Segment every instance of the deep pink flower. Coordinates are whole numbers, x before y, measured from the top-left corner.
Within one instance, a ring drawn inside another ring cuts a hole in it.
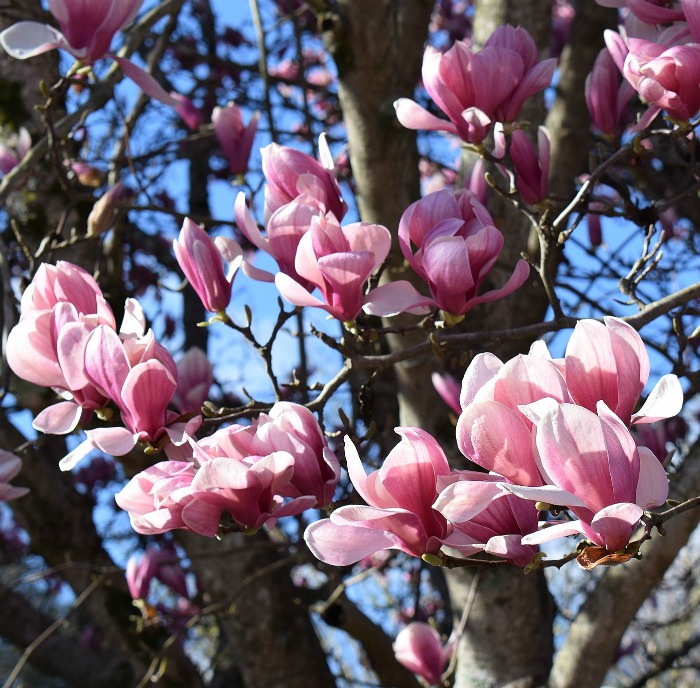
[[[132,555],[127,562],[126,573],[127,582],[131,596],[135,599],[142,599],[147,598],[153,578],[159,580],[181,596],[188,597],[188,593],[185,573],[180,564],[176,549],[171,543],[158,547],[150,544],[141,556]]]
[[[224,107],[215,107],[212,113],[212,122],[217,139],[223,150],[228,163],[231,174],[236,175],[243,175],[248,169],[248,163],[260,115],[258,111],[253,114],[247,125],[243,125],[242,111],[232,100]]]
[[[422,622],[412,622],[399,632],[393,645],[394,651],[397,661],[414,673],[420,676],[431,685],[440,684],[441,676],[449,662],[454,644],[449,642],[443,646],[441,639],[437,631],[427,624]]]
[[[494,225],[489,213],[473,194],[465,190],[454,192],[442,189],[414,203],[404,212],[399,225],[399,245],[409,265],[429,286],[431,298],[416,296],[413,300],[404,304],[404,308],[430,305],[435,306],[452,316],[462,316],[477,305],[504,297],[519,288],[529,276],[529,268],[525,260],[520,260],[506,284],[499,289],[481,294],[476,293],[496,262],[504,243],[503,235]],[[377,307],[370,303],[367,312],[384,315]],[[391,284],[377,288],[375,295],[380,296]]]
[[[294,267],[300,277],[320,290],[323,301],[309,293],[304,286],[285,273],[279,272],[275,278],[276,287],[288,301],[297,306],[310,306],[322,308],[339,320],[346,322],[355,320],[366,302],[371,298],[371,293],[365,297],[364,286],[369,276],[381,266],[389,252],[391,241],[390,232],[383,226],[359,222],[341,228],[335,217],[330,214],[312,218],[311,228],[299,240]]]
[[[192,104],[177,94],[168,94],[148,72],[127,59],[109,53],[112,40],[117,31],[134,19],[144,0],[49,0],[49,8],[61,27],[59,31],[47,24],[30,21],[22,21],[7,28],[0,35],[0,44],[9,55],[17,59],[26,59],[54,49],[66,50],[85,65],[92,65],[101,58],[110,57],[118,63],[125,75],[133,81],[149,96],[175,109],[191,127],[198,126],[200,119],[194,114]]]
[[[599,52],[591,72],[586,80],[585,91],[587,105],[593,126],[604,134],[613,135],[619,129],[626,105],[632,96],[634,91],[628,81],[623,81],[620,85],[619,72],[616,68],[615,63],[608,49],[604,48]]]
[[[225,311],[231,299],[232,281],[242,261],[242,250],[234,240],[223,237],[212,238],[190,219],[186,217],[178,238],[173,243],[174,252],[180,267],[207,310],[214,312]],[[225,259],[228,265],[228,270],[225,274],[223,263]]]
[[[668,46],[637,38],[628,38],[626,42],[620,35],[610,31],[605,31],[606,44],[616,63],[627,80],[643,99],[652,105],[636,128],[648,125],[660,110],[665,109],[671,118],[680,121],[689,121],[700,109],[700,90],[696,87],[700,77],[700,45],[694,44]]]
[[[267,183],[265,190],[265,221],[266,225],[275,210],[304,194],[313,200],[314,204],[324,213],[331,212],[340,221],[347,211],[347,206],[343,199],[337,182],[333,174],[334,164],[323,135],[319,142],[321,151],[322,163],[302,152],[273,143],[261,149],[263,173]]]
[[[83,0],[49,0],[49,8],[59,24],[61,32],[48,25],[28,21],[14,24],[0,34],[0,43],[9,54],[18,59],[24,59],[57,48],[65,49],[86,64],[92,64],[107,54],[114,36],[123,26],[133,20],[144,0],[92,0],[88,3]]]
[[[473,54],[465,41],[457,41],[444,55],[429,47],[425,53],[422,72],[424,85],[430,96],[448,117],[449,121],[439,119],[409,99],[401,98],[395,104],[398,119],[406,128],[449,131],[470,143],[480,143],[486,137],[494,121],[511,122],[516,119],[525,100],[549,84],[555,68],[555,60],[551,59],[538,63],[537,49],[533,40],[524,29],[501,25],[490,37],[480,52]]]
[[[520,129],[513,131],[510,149],[510,156],[513,163],[517,190],[525,202],[534,205],[545,199],[548,192],[548,183],[550,156],[550,141],[549,134],[545,127],[541,126],[538,130],[538,150],[536,151],[525,133]]]
[[[308,526],[304,537],[314,555],[324,562],[335,565],[350,565],[379,550],[398,549],[420,558],[424,553],[437,553],[450,532],[447,522],[432,506],[437,496],[436,484],[439,477],[449,475],[450,469],[444,453],[434,438],[419,428],[396,428],[403,440],[389,454],[378,470],[367,476],[355,447],[349,438],[345,438],[345,451],[349,476],[357,492],[368,506],[345,506],[333,511],[330,518],[318,521]]]

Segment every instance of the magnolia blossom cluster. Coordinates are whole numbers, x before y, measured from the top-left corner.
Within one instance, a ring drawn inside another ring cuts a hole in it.
[[[189,439],[189,455],[187,460],[166,461],[158,463],[135,476],[116,496],[117,504],[129,513],[133,528],[141,534],[156,534],[175,529],[186,529],[210,537],[231,526],[241,530],[255,530],[284,516],[298,515],[305,510],[330,503],[340,476],[340,466],[313,414],[303,406],[287,402],[279,402],[272,407],[269,414],[261,414],[251,426],[230,425],[201,440]]]
[[[663,505],[669,490],[663,465],[650,449],[636,444],[629,427],[673,416],[680,411],[684,394],[674,374],[662,377],[640,410],[634,412],[649,375],[649,358],[637,332],[621,320],[606,317],[605,324],[588,319],[578,323],[563,359],[552,359],[543,342],[537,342],[528,353],[504,363],[492,354],[479,354],[466,371],[460,392],[457,444],[464,455],[489,473],[451,470],[437,440],[418,428],[398,428],[403,439],[384,461],[380,469],[367,476],[354,444],[346,438],[346,456],[349,476],[364,505],[342,507],[307,528],[305,538],[314,555],[328,563],[347,566],[381,549],[398,549],[417,557],[436,557],[443,553],[465,557],[480,551],[499,556],[520,567],[528,564],[536,554],[533,546],[565,535],[583,534],[588,540],[612,552],[626,548],[645,509]],[[538,514],[552,506],[570,510],[577,518],[559,523],[541,521]]]
[[[661,111],[665,111],[670,118],[680,123],[687,122],[700,111],[700,94],[697,87],[700,76],[700,6],[693,0],[682,0],[671,8],[668,3],[658,3],[647,0],[597,0],[600,5],[628,9],[619,32],[605,31],[606,47],[600,54],[586,83],[586,99],[594,126],[605,135],[619,135],[624,117],[624,107],[635,92],[650,106],[633,129],[638,130],[648,126]],[[625,80],[619,85],[618,70]]]
[[[156,341],[152,330],[147,330],[143,311],[135,299],[127,299],[123,321],[118,332],[114,315],[95,280],[83,268],[60,260],[56,265],[42,264],[22,296],[20,320],[9,334],[6,351],[9,366],[20,377],[39,386],[51,387],[63,400],[48,407],[36,417],[33,424],[36,429],[49,434],[67,434],[91,420],[95,414],[105,418],[111,417],[116,407],[120,425],[87,430],[87,439],[61,461],[61,469],[68,470],[95,447],[112,455],[124,455],[140,442],[174,451],[175,446],[184,442],[183,431],[193,432],[202,420],[198,415],[188,420],[168,407],[178,391],[178,369],[170,354]],[[194,410],[190,406],[180,412]]]

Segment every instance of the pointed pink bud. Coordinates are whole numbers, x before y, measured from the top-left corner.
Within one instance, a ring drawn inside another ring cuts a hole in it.
[[[212,312],[224,311],[230,302],[232,285],[224,272],[222,256],[213,240],[209,237],[207,233],[188,218],[185,218],[179,237],[173,244],[176,258],[183,272],[201,300],[206,309]]]
[[[242,111],[232,100],[224,107],[215,107],[212,114],[212,121],[216,136],[228,162],[231,175],[243,175],[248,169],[248,163],[260,115],[258,111],[253,114],[247,125],[243,125]]]
[[[412,622],[401,631],[397,636],[393,646],[397,661],[414,673],[422,677],[430,685],[440,684],[442,674],[446,667],[449,660],[452,648],[450,644],[444,646],[437,631],[427,624],[420,622]]]

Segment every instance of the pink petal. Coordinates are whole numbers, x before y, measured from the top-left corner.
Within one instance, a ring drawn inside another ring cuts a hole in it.
[[[638,483],[636,489],[635,503],[643,509],[647,509],[663,505],[668,497],[669,487],[668,477],[662,464],[653,452],[646,447],[638,447],[640,463]]]
[[[382,531],[341,525],[337,525],[328,519],[324,519],[308,526],[304,534],[304,538],[310,550],[317,558],[326,563],[337,566],[345,566],[353,564],[378,551],[395,547],[395,541]]]
[[[680,413],[684,400],[683,391],[677,376],[668,373],[660,379],[638,412],[632,416],[632,424],[639,423],[650,423],[675,416]]]
[[[542,484],[542,479],[535,463],[532,450],[532,435],[518,413],[504,405],[494,401],[473,402],[465,408],[459,419],[457,427],[457,442],[460,450],[465,456],[484,468],[504,476],[512,482],[521,485],[536,486]]]
[[[410,99],[404,98],[399,98],[394,104],[397,118],[402,125],[408,129],[421,130],[425,130],[446,131],[455,135],[458,133],[457,128],[452,122],[438,118]]]
[[[0,33],[0,44],[9,55],[16,59],[25,59],[60,47],[68,49],[66,40],[62,33],[48,25],[31,21],[23,21],[12,25]]]
[[[404,279],[384,284],[370,291],[364,298],[363,311],[368,314],[384,317],[390,317],[400,313],[409,312],[415,314],[427,314],[432,306],[436,305],[433,300],[420,294],[412,284]]]
[[[559,538],[571,535],[577,535],[585,533],[579,520],[572,522],[566,522],[553,525],[549,525],[541,529],[537,532],[522,537],[521,544],[526,545],[537,545],[552,541]]]
[[[37,415],[32,424],[35,429],[48,434],[67,434],[75,430],[80,420],[82,413],[82,409],[79,405],[72,401],[65,401],[49,406]]]
[[[621,550],[626,546],[643,513],[642,508],[635,504],[629,503],[617,503],[609,506],[598,512],[592,520],[590,526],[592,530],[600,535],[607,550],[614,551]]]

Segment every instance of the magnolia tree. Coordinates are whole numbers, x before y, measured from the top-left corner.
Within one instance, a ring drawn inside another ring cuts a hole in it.
[[[0,632],[7,685],[312,687],[341,686],[505,686],[696,685],[698,594],[691,537],[700,516],[700,461],[697,438],[700,171],[695,134],[700,108],[700,3],[617,0],[522,3],[509,0],[251,0],[250,5],[202,0],[48,0],[48,9],[37,1],[4,4],[0,64],[3,346],[0,429]]]

